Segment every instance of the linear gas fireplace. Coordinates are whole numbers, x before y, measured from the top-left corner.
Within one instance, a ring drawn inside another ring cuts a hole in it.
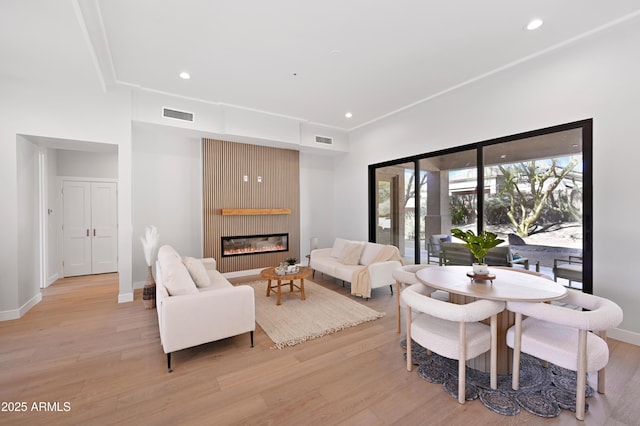
[[[288,234],[283,234],[256,235],[250,236],[236,236],[222,237],[222,257],[230,256],[245,255],[278,252],[285,252],[289,250],[288,238]]]

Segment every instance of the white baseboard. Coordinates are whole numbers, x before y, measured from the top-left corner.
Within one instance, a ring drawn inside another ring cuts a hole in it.
[[[629,331],[616,328],[617,329],[612,329],[607,331],[607,337],[625,342],[633,345],[640,346],[640,334]]]
[[[133,289],[140,289],[144,288],[144,285],[146,281],[138,281],[133,283]]]
[[[57,272],[51,276],[47,279],[46,287],[48,287],[60,278],[59,272],[58,274]]]
[[[14,320],[20,318],[34,306],[39,303],[42,299],[42,293],[37,291],[37,294],[24,304],[18,309],[5,311],[0,311],[0,321]]]
[[[134,298],[133,292],[129,293],[119,294],[118,297],[118,303],[122,303],[133,302]]]

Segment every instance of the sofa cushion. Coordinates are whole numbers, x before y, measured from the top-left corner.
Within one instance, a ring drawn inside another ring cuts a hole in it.
[[[360,265],[368,265],[372,263],[375,259],[378,254],[384,247],[384,245],[376,243],[371,243],[366,243],[361,256],[360,261]]]
[[[192,294],[197,294],[198,292],[195,284],[181,259],[173,259],[169,258],[166,262],[163,262],[162,266],[163,282],[170,296],[174,296]]]
[[[345,246],[349,241],[349,240],[338,238],[336,238],[332,249],[331,252],[331,257],[338,258],[341,256]]]
[[[173,247],[169,245],[163,245],[163,246],[159,248],[158,255],[158,259],[161,263],[165,264],[164,263],[171,259],[176,259],[181,261],[181,257]]]
[[[211,281],[206,269],[202,261],[198,259],[191,257],[184,257],[183,262],[195,284],[199,288],[205,288],[211,286]]]
[[[358,265],[362,252],[364,248],[364,244],[360,242],[354,242],[349,241],[345,245],[338,259],[339,262],[346,265]]]

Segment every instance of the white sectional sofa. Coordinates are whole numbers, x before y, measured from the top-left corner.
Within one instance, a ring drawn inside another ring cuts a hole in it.
[[[351,283],[351,295],[370,298],[372,288],[390,285],[392,293],[395,280],[392,276],[392,270],[400,266],[403,262],[398,250],[395,246],[359,241],[353,241],[340,238],[336,238],[332,247],[316,249],[311,252],[309,265],[314,272],[319,272]],[[380,269],[373,265],[388,261],[398,262]]]
[[[171,353],[176,351],[248,332],[250,333],[251,347],[253,347],[253,333],[255,329],[255,302],[253,288],[245,285],[233,286],[216,268],[215,258],[197,259],[188,257],[182,258],[170,245],[163,245],[159,250],[156,265],[156,302],[161,343],[164,351],[167,355],[168,372],[172,372],[171,361]]]

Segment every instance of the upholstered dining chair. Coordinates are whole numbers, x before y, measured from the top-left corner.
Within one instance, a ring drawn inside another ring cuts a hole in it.
[[[392,274],[394,279],[396,280],[396,303],[397,325],[397,333],[401,333],[401,307],[405,307],[400,296],[403,286],[410,286],[419,282],[416,276],[416,272],[424,268],[433,266],[435,265],[423,264],[414,264],[410,265],[400,266],[393,270]],[[424,288],[420,289],[421,294],[428,296],[435,297],[441,300],[446,301],[449,297],[447,292],[437,290],[429,286],[423,285]]]
[[[401,296],[407,307],[406,325],[407,333],[407,370],[412,371],[412,358],[411,353],[412,339],[423,347],[444,357],[458,360],[458,403],[465,404],[466,361],[474,358],[483,353],[490,351],[490,377],[492,389],[497,389],[497,314],[505,309],[505,302],[481,299],[467,304],[460,305],[439,300],[421,294],[423,284],[414,284],[403,291]],[[479,322],[490,317],[490,326]],[[419,313],[412,319],[412,311]]]
[[[512,386],[515,391],[519,388],[520,361],[521,351],[564,368],[577,372],[576,401],[576,418],[584,421],[586,376],[587,372],[598,371],[597,391],[604,394],[605,382],[605,367],[608,362],[609,351],[606,339],[606,330],[617,326],[622,322],[623,312],[618,305],[607,299],[573,290],[568,290],[567,296],[559,300],[563,305],[556,304],[521,302],[507,302],[507,309],[515,313],[515,324],[507,330],[506,342],[509,347],[513,348],[513,367]],[[598,336],[591,331],[600,331]],[[570,306],[587,309],[574,309]],[[523,315],[528,316],[523,321]]]

